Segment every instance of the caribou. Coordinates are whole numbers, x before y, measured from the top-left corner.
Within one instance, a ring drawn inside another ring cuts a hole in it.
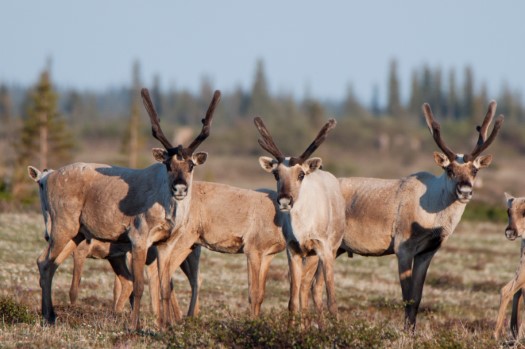
[[[130,297],[133,287],[132,276],[127,266],[126,259],[130,256],[131,244],[127,243],[113,243],[100,241],[94,240],[83,240],[72,253],[73,257],[73,275],[69,293],[70,303],[75,304],[78,298],[78,295],[82,272],[86,258],[99,259],[106,259],[110,264],[115,274],[114,291],[114,312],[119,313],[124,311],[125,303]],[[198,271],[200,252],[198,245],[181,265],[181,268],[188,279],[190,283],[192,294],[187,316],[194,316],[198,311]],[[151,246],[148,250],[146,262],[146,273],[148,277],[151,290],[150,294],[152,307],[156,316],[160,316],[159,311],[160,298],[158,283],[158,269],[156,266],[156,262],[157,251],[155,246]],[[28,166],[28,171],[29,177],[38,183],[53,170],[48,168],[42,172],[34,166]],[[43,182],[39,189],[43,188]],[[49,237],[45,236],[47,242]]]
[[[304,305],[305,300],[301,295],[301,289],[310,289],[303,282],[311,281],[310,273],[317,270],[322,271],[326,286],[328,309],[331,314],[337,315],[333,265],[336,253],[341,243],[345,225],[344,201],[339,183],[336,177],[322,169],[322,159],[317,157],[309,158],[325,139],[329,131],[335,127],[336,121],[332,118],[325,124],[309,147],[298,157],[285,157],[276,145],[261,118],[257,117],[253,121],[262,138],[258,140],[260,146],[275,158],[263,156],[259,158],[259,163],[264,170],[273,174],[277,183],[277,196],[276,201],[283,219],[282,228],[285,240],[291,278],[290,289],[289,311],[294,315],[301,312]],[[317,306],[318,311],[322,310]]]
[[[50,324],[55,324],[56,316],[52,302],[51,287],[54,274],[58,267],[77,247],[84,240],[97,240],[116,243],[131,243],[133,286],[133,307],[129,325],[131,329],[139,329],[140,303],[144,287],[144,271],[148,248],[156,244],[159,248],[158,262],[160,274],[166,269],[168,263],[166,247],[179,236],[178,228],[187,221],[191,198],[191,186],[193,178],[193,168],[204,163],[207,157],[206,152],[196,152],[197,147],[208,137],[214,111],[220,99],[220,91],[215,92],[205,117],[202,121],[203,125],[201,132],[188,147],[181,146],[173,147],[164,135],[147,89],[142,89],[143,102],[150,117],[153,135],[166,149],[155,148],[151,151],[158,163],[144,169],[133,169],[93,163],[74,163],[53,171],[38,181],[40,188],[40,195],[48,242],[37,261],[40,274],[40,284],[42,291],[42,314],[45,321]]]
[[[489,105],[487,113],[481,126],[477,126],[478,140],[472,152],[468,154],[460,154],[453,151],[446,145],[441,136],[440,124],[435,120],[430,107],[426,102],[423,106],[423,111],[427,125],[434,140],[443,153],[434,152],[435,163],[445,171],[439,177],[427,172],[419,172],[403,178],[390,180],[373,178],[340,178],[339,181],[346,205],[346,228],[339,253],[347,252],[350,257],[354,254],[366,256],[380,256],[393,254],[397,255],[399,276],[405,310],[405,329],[415,331],[416,318],[422,295],[423,287],[429,265],[434,255],[453,232],[459,222],[467,204],[472,198],[475,179],[479,169],[489,166],[492,160],[492,155],[480,155],[494,140],[503,122],[503,114],[496,119],[491,135],[487,137],[488,129],[494,117],[497,102],[493,101]],[[320,290],[314,290],[314,300],[319,298]]]
[[[501,296],[494,334],[494,338],[498,339],[501,333],[505,316],[506,307],[511,298],[513,299],[511,322],[511,330],[514,337],[517,338],[519,334],[519,327],[518,323],[519,311],[519,302],[522,295],[522,289],[525,285],[525,217],[525,197],[520,197],[516,198],[505,192],[505,199],[507,204],[508,224],[505,230],[505,234],[506,238],[512,241],[521,236],[521,245],[520,262],[516,271],[515,277],[502,287],[500,294]]]
[[[170,268],[171,275],[188,255],[195,244],[216,252],[232,254],[242,253],[246,255],[248,268],[248,280],[250,311],[253,316],[258,316],[264,298],[266,281],[270,263],[275,255],[285,249],[285,242],[281,229],[281,217],[275,206],[276,195],[274,191],[262,189],[258,190],[243,189],[223,184],[194,181],[193,186],[193,193],[188,223],[181,228],[182,232],[171,253]],[[179,304],[172,299],[174,305]]]

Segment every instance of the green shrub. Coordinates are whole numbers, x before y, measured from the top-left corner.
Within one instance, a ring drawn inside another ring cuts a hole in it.
[[[21,323],[34,324],[36,321],[36,315],[28,309],[28,307],[15,301],[14,299],[10,297],[0,296],[0,318],[3,323],[12,324]]]
[[[295,325],[289,325],[289,316],[287,312],[273,312],[260,318],[242,317],[225,317],[218,314],[206,319],[198,318],[187,318],[180,324],[176,324],[167,335],[168,348],[206,347],[261,348],[319,348],[326,347],[347,348],[382,348],[387,347],[398,338],[398,331],[384,323],[374,324],[364,321],[349,322],[345,320],[325,319],[322,327],[317,326],[315,315],[311,314],[304,315],[302,319],[304,326],[299,325],[301,319],[297,319]]]
[[[468,204],[463,215],[462,219],[472,221],[490,221],[495,222],[502,223],[507,221],[507,216],[505,207],[497,207],[484,202],[474,201]]]

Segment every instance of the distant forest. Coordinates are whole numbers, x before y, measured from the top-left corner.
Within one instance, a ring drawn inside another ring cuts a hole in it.
[[[504,114],[507,118],[521,122],[525,121],[523,98],[520,90],[515,90],[505,84],[496,96],[488,96],[486,83],[477,81],[473,69],[468,66],[460,70],[454,69],[445,72],[439,67],[424,66],[413,69],[411,81],[404,83],[410,83],[410,96],[407,102],[403,103],[400,97],[400,83],[395,59],[390,62],[388,75],[385,80],[387,99],[386,106],[379,103],[379,88],[376,88],[371,101],[358,100],[351,86],[347,89],[345,99],[324,101],[308,96],[301,101],[287,95],[270,95],[263,61],[259,60],[255,65],[255,71],[251,90],[244,90],[240,87],[223,96],[221,104],[221,118],[229,122],[236,119],[249,118],[255,115],[271,118],[285,118],[291,114],[301,114],[306,117],[316,114],[319,107],[325,113],[337,118],[348,117],[411,117],[420,114],[422,102],[428,102],[440,118],[458,120],[482,115],[490,99],[496,99],[498,103],[498,112]],[[139,63],[135,62],[131,70],[131,85],[99,91],[81,91],[74,88],[54,87],[59,96],[58,111],[67,121],[70,127],[104,119],[129,119],[131,105],[138,86],[149,87],[159,112],[162,118],[181,125],[193,125],[206,106],[214,89],[221,89],[221,86],[212,86],[210,79],[203,76],[198,94],[174,88],[165,91],[160,88],[161,77],[157,74],[151,79],[146,80],[141,77]],[[26,86],[8,85],[0,80],[0,120],[4,126],[7,120],[26,117],[30,92],[35,86]],[[229,91],[232,86],[226,86]]]
[[[471,134],[473,122],[480,122],[485,114],[490,98],[498,101],[497,113],[506,115],[506,125],[502,134],[503,141],[520,153],[525,152],[525,132],[508,125],[522,125],[525,121],[525,111],[521,92],[505,84],[497,96],[488,96],[486,84],[477,81],[471,66],[444,72],[440,67],[421,66],[413,70],[410,84],[410,96],[405,103],[400,98],[400,83],[395,59],[390,62],[388,73],[385,77],[386,105],[381,105],[377,87],[370,102],[359,100],[350,86],[342,100],[321,100],[311,95],[299,100],[290,95],[274,95],[270,93],[263,60],[255,62],[254,75],[251,88],[247,90],[225,86],[212,86],[211,80],[203,77],[198,93],[174,88],[161,90],[161,75],[145,80],[141,75],[139,62],[135,62],[131,68],[131,83],[127,86],[99,91],[84,91],[54,85],[51,69],[45,69],[32,86],[8,85],[0,80],[0,144],[4,154],[0,161],[0,200],[2,192],[17,193],[17,181],[27,182],[25,166],[29,163],[56,168],[72,160],[79,143],[95,142],[101,139],[118,139],[121,145],[121,165],[136,167],[142,165],[138,155],[144,142],[149,142],[149,125],[140,97],[140,89],[147,86],[164,125],[197,129],[215,88],[231,91],[223,94],[213,124],[220,135],[213,151],[231,154],[238,153],[255,154],[258,150],[252,120],[254,116],[261,116],[284,140],[283,149],[293,149],[296,142],[305,143],[330,116],[339,120],[344,133],[334,136],[334,142],[342,147],[351,145],[389,147],[389,137],[398,133],[413,134],[415,130],[425,129],[420,106],[425,102],[430,103],[436,117],[446,125],[468,125]]]

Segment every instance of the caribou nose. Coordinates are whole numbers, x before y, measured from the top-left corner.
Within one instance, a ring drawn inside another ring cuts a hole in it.
[[[505,231],[505,235],[507,239],[511,240],[511,241],[516,239],[517,238],[517,234],[515,230],[509,227],[507,227]]]
[[[176,200],[181,200],[185,198],[187,194],[187,185],[183,184],[176,184],[172,186],[173,192],[173,194]]]
[[[289,197],[280,197],[278,201],[279,205],[279,209],[282,211],[290,211],[293,206],[293,199]]]
[[[456,188],[456,192],[457,196],[460,201],[469,201],[472,197],[472,187],[470,184],[466,184],[462,183],[464,184],[458,184]]]

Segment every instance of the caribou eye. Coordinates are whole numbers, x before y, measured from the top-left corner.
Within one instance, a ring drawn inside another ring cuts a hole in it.
[[[453,174],[452,168],[448,167],[446,169],[447,174],[449,177],[453,177],[454,173]]]
[[[302,171],[301,171],[298,176],[298,180],[301,181],[304,179],[305,173]]]
[[[279,181],[279,175],[277,171],[274,171],[272,172],[276,181]]]
[[[188,164],[188,172],[192,172],[192,171],[195,166],[195,164],[191,161],[189,161]]]
[[[479,170],[477,168],[473,168],[472,171],[472,175],[475,176],[478,172]]]

